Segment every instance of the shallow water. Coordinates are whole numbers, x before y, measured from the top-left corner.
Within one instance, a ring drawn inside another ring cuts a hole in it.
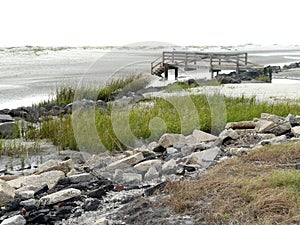
[[[21,106],[26,106],[54,97],[55,89],[63,85],[68,85],[79,86],[89,82],[103,84],[110,79],[129,74],[143,73],[150,74],[150,63],[160,55],[162,50],[127,50],[109,51],[101,49],[92,49],[74,48],[57,51],[44,50],[39,52],[27,51],[27,50],[15,52],[11,51],[0,51],[0,109],[7,108],[15,108]],[[278,78],[293,78],[291,79],[274,79],[273,84],[266,87],[258,84],[239,85],[234,88],[244,93],[249,88],[255,88],[257,93],[270,91],[269,95],[285,95],[289,97],[295,93],[294,97],[298,97],[298,92],[292,91],[295,84],[299,84],[300,75],[299,71],[290,70],[284,74],[280,74]],[[249,55],[249,61],[266,65],[287,64],[293,62],[300,57],[300,51],[279,51],[281,52],[254,53]],[[209,79],[210,74],[204,71],[183,71],[181,70],[178,75],[183,78],[189,77]],[[154,86],[165,85],[173,81],[161,81],[156,77],[152,77]],[[175,79],[171,71],[170,76],[170,80]]]

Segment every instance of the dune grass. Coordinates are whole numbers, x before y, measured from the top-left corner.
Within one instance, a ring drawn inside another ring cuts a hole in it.
[[[300,224],[300,171],[295,169],[295,165],[300,159],[300,143],[290,143],[288,144],[266,146],[260,149],[249,152],[249,154],[241,157],[224,161],[213,168],[205,175],[198,180],[190,181],[171,182],[167,184],[165,192],[171,195],[169,199],[162,204],[172,205],[173,210],[178,213],[184,213],[196,215],[199,221],[204,221],[209,224]]]
[[[93,112],[79,111],[81,123],[86,120],[82,129],[87,131],[81,133],[82,138],[89,139],[88,126],[92,118],[94,124],[89,125],[90,127],[95,126],[98,133],[99,139],[107,150],[124,150],[128,146],[133,146],[137,140],[148,142],[153,141],[158,139],[162,133],[181,133],[185,135],[189,134],[195,129],[200,129],[207,132],[211,132],[216,134],[222,130],[227,122],[247,120],[252,120],[253,118],[260,117],[261,113],[272,113],[284,117],[291,113],[295,115],[299,114],[300,108],[299,104],[286,103],[272,104],[256,101],[255,98],[244,98],[246,97],[234,98],[226,97],[219,95],[208,97],[204,95],[193,95],[189,96],[174,96],[166,99],[158,98],[154,98],[143,100],[136,104],[122,107],[115,107],[111,103],[106,110],[96,107]],[[44,121],[40,133],[40,138],[48,138],[63,149],[67,148],[78,149],[73,131],[72,117],[75,115],[66,115],[60,119]],[[221,107],[223,103],[225,108]],[[129,123],[129,127],[125,128]]]

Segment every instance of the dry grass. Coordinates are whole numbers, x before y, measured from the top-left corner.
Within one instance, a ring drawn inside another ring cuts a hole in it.
[[[258,150],[254,150],[247,155],[242,157],[228,160],[216,166],[198,180],[190,181],[170,182],[166,187],[165,192],[170,193],[170,199],[163,204],[171,205],[175,212],[192,214],[197,215],[198,221],[204,221],[209,224],[300,224],[300,171],[295,169],[294,164],[300,161],[300,143],[291,143],[271,146],[266,146]]]

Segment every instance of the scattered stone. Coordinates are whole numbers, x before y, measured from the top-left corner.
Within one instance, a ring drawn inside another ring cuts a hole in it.
[[[263,120],[257,120],[259,121],[255,122],[256,126],[255,124],[255,129],[257,132],[262,133],[267,131],[275,127],[276,125],[273,121]]]
[[[25,225],[26,223],[26,221],[23,216],[19,215],[15,215],[17,216],[14,216],[4,220],[0,225]]]
[[[142,176],[141,174],[131,173],[124,173],[123,176],[123,180],[122,180],[124,184],[128,184],[126,185],[132,184],[136,185],[142,182]]]
[[[93,176],[91,174],[87,173],[83,173],[81,174],[75,175],[68,177],[71,184],[72,183],[74,184],[77,183],[92,181],[93,180]]]
[[[163,134],[159,140],[158,143],[159,145],[165,148],[172,146],[177,143],[185,143],[185,136],[181,134],[174,134],[166,133],[168,134]]]
[[[160,169],[162,164],[162,161],[158,159],[153,159],[155,160],[148,160],[140,163],[134,166],[134,168],[141,172],[146,173],[151,167],[155,167],[156,169]]]
[[[108,220],[106,218],[102,218],[98,220],[93,224],[96,225],[108,225]]]
[[[291,128],[291,130],[295,137],[300,137],[300,126],[296,126],[296,127]]]
[[[156,168],[154,166],[150,168],[149,169],[146,173],[144,177],[145,182],[146,181],[149,181],[159,178],[159,174],[160,175]]]
[[[27,186],[33,184],[37,187],[39,187],[45,184],[47,184],[49,188],[50,189],[55,186],[60,178],[64,177],[64,172],[60,171],[53,170],[53,171],[46,172],[39,175],[33,175],[20,177],[16,179],[9,181],[8,180],[8,184],[17,189],[21,187],[22,186]]]
[[[14,198],[15,194],[15,190],[6,182],[2,180],[0,180],[0,207],[5,206],[10,200]]]
[[[197,143],[206,142],[208,142],[213,141],[217,139],[217,137],[211,134],[198,130],[194,130],[193,132],[193,136],[195,137]]]
[[[239,122],[231,122],[226,124],[225,129],[234,129],[232,130],[241,129],[254,129],[255,127],[255,123],[252,121],[241,121]]]
[[[168,161],[163,164],[162,169],[162,173],[167,174],[171,174],[175,172],[177,168],[177,165],[175,160],[173,159],[172,159]]]
[[[168,147],[167,150],[167,154],[169,154],[169,155],[177,153],[179,151],[177,149],[172,147]]]
[[[239,138],[239,136],[237,132],[235,130],[231,129],[227,129],[223,130],[219,135],[219,139],[220,137],[222,141],[223,140],[227,138],[232,138],[230,139],[235,140]]]
[[[217,147],[210,149],[199,152],[195,152],[191,154],[188,158],[188,164],[198,164],[204,167],[208,167],[220,152],[220,149]]]
[[[84,205],[83,204],[83,209],[86,211],[94,211],[98,209],[100,205],[100,203],[101,203],[99,199],[89,198],[87,200],[86,198]]]
[[[109,171],[117,169],[120,169],[129,167],[135,164],[136,164],[144,159],[144,157],[142,153],[138,153],[132,156],[127,157],[112,163],[107,166],[106,169]]]
[[[276,124],[280,122],[281,118],[278,116],[273,114],[263,113],[261,115],[261,119],[262,119],[266,120],[271,121]]]
[[[51,205],[57,203],[62,202],[81,195],[81,191],[77,189],[71,188],[69,189],[67,189],[56,192],[45,196],[40,199],[40,204],[43,205]]]
[[[279,124],[273,128],[272,128],[268,131],[276,135],[277,136],[284,134],[290,131],[291,130],[291,126],[289,122],[284,122],[280,124]]]

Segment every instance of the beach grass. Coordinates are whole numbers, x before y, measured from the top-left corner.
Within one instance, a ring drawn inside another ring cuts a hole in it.
[[[251,98],[239,97],[225,97],[221,95],[207,96],[199,93],[199,95],[181,96],[174,96],[167,98],[155,98],[145,99],[133,105],[121,107],[116,107],[111,103],[106,110],[96,107],[92,112],[88,111],[73,112],[73,115],[66,115],[58,119],[43,121],[39,136],[42,138],[48,138],[62,149],[68,148],[77,149],[76,138],[74,134],[72,119],[78,113],[80,117],[80,123],[85,125],[79,129],[86,130],[80,134],[82,140],[89,140],[89,131],[95,126],[100,141],[107,150],[123,150],[130,146],[134,146],[137,140],[146,143],[153,141],[157,141],[161,134],[166,133],[181,133],[185,135],[192,133],[194,129],[199,129],[211,133],[217,134],[223,130],[227,122],[231,122],[247,120],[252,120],[260,117],[261,113],[269,113],[284,117],[290,114],[298,115],[300,111],[300,104],[286,103],[278,103],[274,104],[265,102],[256,101],[255,97]],[[93,141],[85,147],[89,147],[95,148]]]

